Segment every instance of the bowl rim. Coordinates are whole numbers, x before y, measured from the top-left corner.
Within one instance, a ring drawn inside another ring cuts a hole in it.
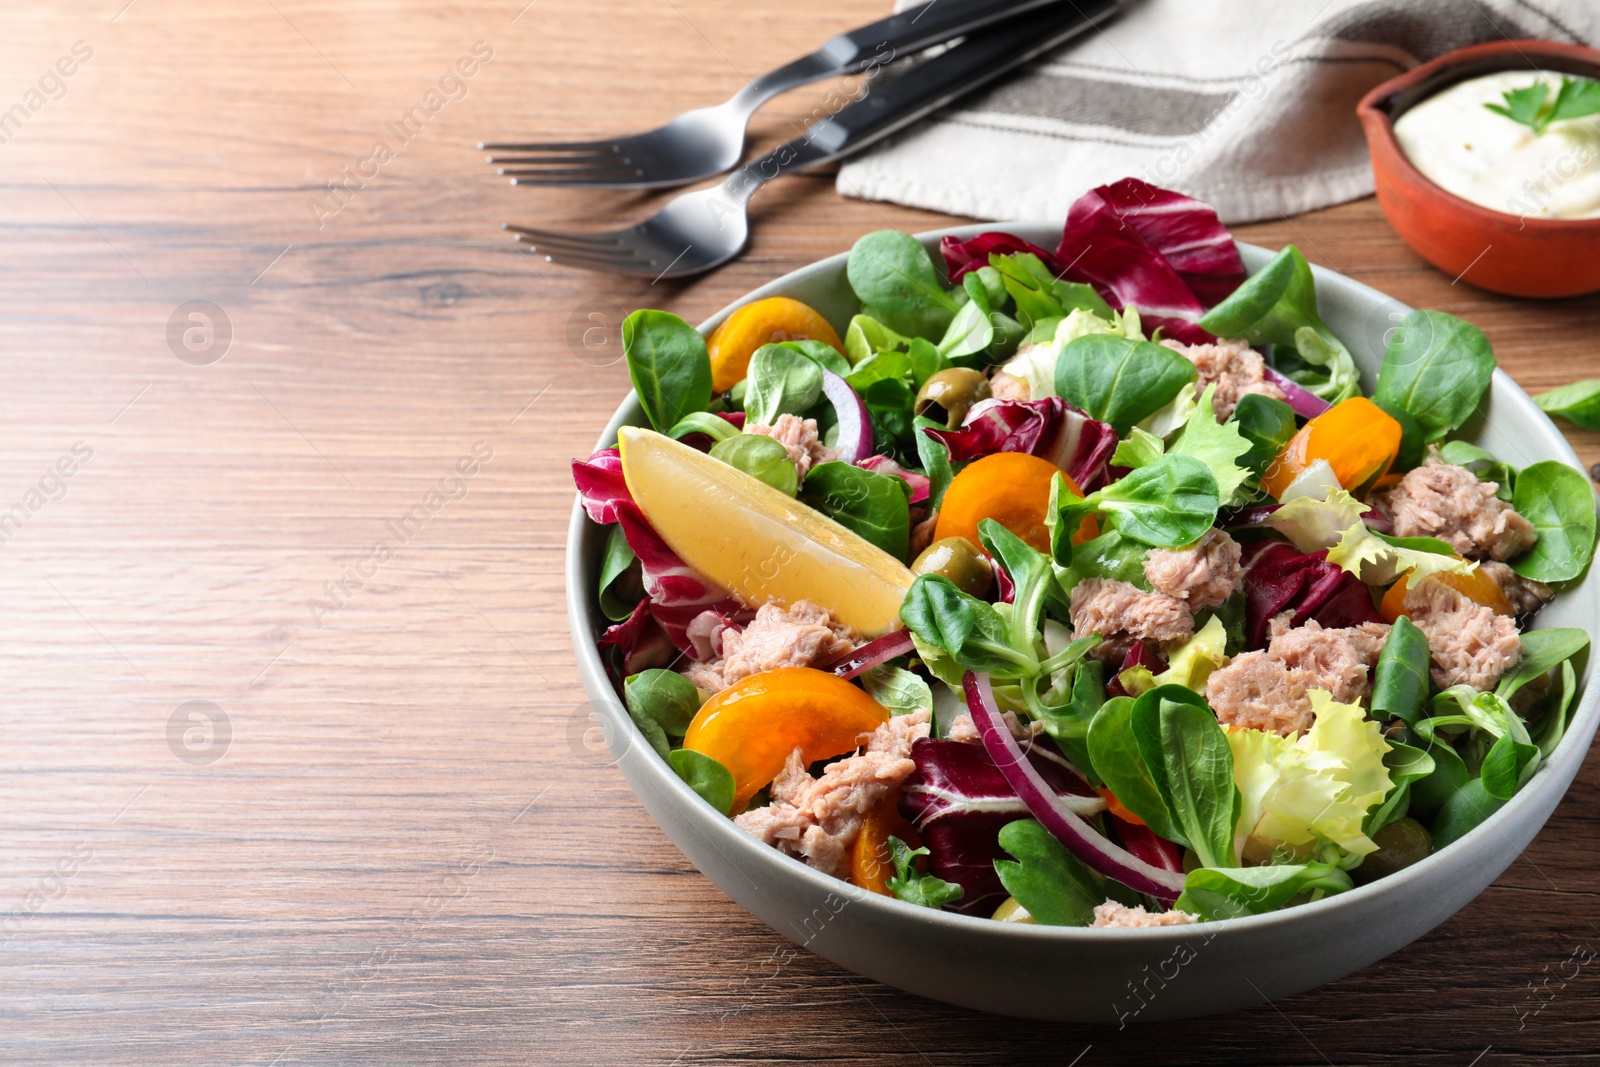
[[[603,693],[609,717],[621,727],[621,737],[607,733],[618,766],[629,752],[637,750],[657,790],[686,809],[696,831],[722,853],[736,855],[744,868],[759,868],[823,894],[836,894],[867,910],[867,918],[898,926],[910,921],[956,936],[987,936],[1063,946],[1121,940],[1153,947],[1192,941],[1201,928],[1208,943],[1218,937],[1245,938],[1314,918],[1336,921],[1341,914],[1359,912],[1371,898],[1429,875],[1439,857],[1501,835],[1519,812],[1538,803],[1545,792],[1536,785],[1555,779],[1568,762],[1585,759],[1600,712],[1600,686],[1591,681],[1576,695],[1563,738],[1528,784],[1466,835],[1413,866],[1342,893],[1276,911],[1202,923],[1140,928],[1070,927],[1001,922],[982,916],[930,909],[866,890],[824,873],[761,842],[712,809],[652,750],[618,697],[594,640],[596,611],[582,546],[591,524],[577,495],[569,522],[565,582],[576,663],[592,699],[596,689]],[[796,274],[843,272],[848,250],[803,265],[735,299],[695,327],[705,336],[737,308],[793,286]],[[1020,233],[1058,228],[1058,221],[983,223],[920,232],[913,236],[928,247],[948,235],[962,240],[997,229]],[[594,450],[614,446],[619,428],[644,421],[636,393],[630,389],[596,442]],[[1555,432],[1560,459],[1582,471],[1582,466],[1568,439],[1499,366],[1493,372],[1494,382],[1514,390]],[[1340,272],[1312,264],[1316,279],[1337,278],[1408,314],[1413,309]],[[1270,257],[1273,250],[1235,240],[1237,248]]]
[[[1362,97],[1355,108],[1369,141],[1369,153],[1381,144],[1403,178],[1421,186],[1454,211],[1488,225],[1503,226],[1516,221],[1518,231],[1525,229],[1551,236],[1569,234],[1574,237],[1600,237],[1600,217],[1580,219],[1552,219],[1527,217],[1486,207],[1452,193],[1422,173],[1406,155],[1393,131],[1397,115],[1390,109],[1398,97],[1429,82],[1435,92],[1468,79],[1466,68],[1471,67],[1470,76],[1492,73],[1497,69],[1524,69],[1513,65],[1495,66],[1496,61],[1518,58],[1532,62],[1531,54],[1554,57],[1589,67],[1594,78],[1600,81],[1600,51],[1586,46],[1529,38],[1481,43],[1453,50],[1375,86]],[[1398,114],[1434,94],[1430,92],[1407,104]]]

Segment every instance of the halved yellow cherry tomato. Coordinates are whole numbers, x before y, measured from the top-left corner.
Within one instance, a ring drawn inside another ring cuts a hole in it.
[[[963,536],[974,544],[980,544],[978,525],[983,518],[991,518],[1037,550],[1048,553],[1050,549],[1049,531],[1046,522],[1052,478],[1060,473],[1068,489],[1080,496],[1085,495],[1072,479],[1048,461],[1025,453],[1001,452],[974,460],[952,479],[941,503],[933,540]],[[1077,545],[1098,535],[1098,524],[1093,516],[1085,516],[1071,540]]]
[[[713,389],[719,393],[730,389],[746,376],[750,360],[755,351],[766,344],[797,340],[814,340],[828,344],[843,354],[844,346],[835,330],[821,314],[802,302],[785,297],[770,297],[736,309],[713,333],[707,342],[713,377]]]
[[[1262,479],[1263,488],[1277,500],[1294,479],[1319,459],[1329,463],[1343,488],[1354,491],[1375,481],[1386,473],[1398,454],[1402,432],[1399,422],[1366,397],[1352,397],[1334,406],[1311,420],[1297,432],[1267,469]]]
[[[748,677],[709,699],[692,720],[684,738],[684,747],[718,760],[732,772],[736,786],[732,810],[740,813],[755,794],[777,776],[793,751],[798,747],[806,764],[846,753],[864,743],[867,735],[888,720],[889,712],[858,687],[830,673],[804,666],[772,670]]]
[[[862,889],[885,895],[892,895],[886,884],[894,869],[887,842],[890,836],[898,838],[914,850],[921,845],[920,838],[910,822],[899,811],[899,794],[898,789],[888,794],[865,818],[852,851],[850,881]]]
[[[1500,585],[1479,567],[1468,573],[1438,572],[1422,580],[1440,582],[1454,589],[1473,602],[1492,609],[1496,614],[1513,617],[1516,613]],[[1406,614],[1404,604],[1408,586],[1409,574],[1400,577],[1383,596],[1379,608],[1381,615],[1391,623],[1401,615]]]

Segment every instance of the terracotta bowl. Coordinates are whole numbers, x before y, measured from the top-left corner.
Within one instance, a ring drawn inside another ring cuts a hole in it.
[[[1356,107],[1369,145],[1378,199],[1392,227],[1412,249],[1446,274],[1490,291],[1524,297],[1564,297],[1600,291],[1600,218],[1565,220],[1527,218],[1486,208],[1458,197],[1430,181],[1405,157],[1394,134],[1393,122],[1410,107],[1461,81],[1506,70],[1548,70],[1600,79],[1600,52],[1586,47],[1536,40],[1508,40],[1455,50],[1372,89]]]

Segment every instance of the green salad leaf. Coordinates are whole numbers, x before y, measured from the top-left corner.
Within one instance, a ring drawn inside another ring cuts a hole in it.
[[[1407,616],[1401,615],[1393,622],[1375,667],[1373,691],[1370,704],[1374,717],[1398,718],[1413,725],[1421,718],[1429,694],[1430,680],[1430,653],[1426,636]]]
[[[1092,924],[1094,908],[1107,898],[1103,881],[1036,820],[1020,819],[1006,824],[999,832],[999,844],[1015,860],[996,860],[994,866],[1004,887],[1040,925],[1085,926]]]
[[[1037,323],[1064,318],[1076,309],[1082,309],[1108,320],[1114,316],[1109,304],[1088,284],[1060,281],[1034,253],[1003,254],[990,255],[990,265],[1001,277],[1005,292],[1014,300],[1020,322],[1030,329]]]
[[[968,300],[955,315],[937,347],[939,355],[949,360],[982,352],[989,348],[995,336],[990,298],[981,278],[975,271],[963,277],[963,284]]]
[[[1126,435],[1134,425],[1167,405],[1183,389],[1192,385],[1198,376],[1194,364],[1180,354],[1155,343],[1100,333],[1083,335],[1065,344],[1056,358],[1055,393],[1095,419],[1110,423],[1119,435]]]
[[[1329,863],[1298,864],[1223,869],[1201,867],[1186,875],[1184,890],[1172,907],[1210,921],[1264,913],[1280,909],[1302,894],[1322,895],[1342,892],[1353,888],[1353,882],[1346,872]]]
[[[598,578],[598,601],[603,613],[611,622],[619,622],[629,617],[645,595],[640,567],[636,566],[636,557],[627,542],[620,522],[610,528]]]
[[[884,230],[865,235],[856,242],[848,256],[846,274],[851,287],[864,305],[862,312],[900,335],[932,339],[943,335],[960,306],[959,302],[943,288],[939,271],[924,247],[911,235],[895,230]]]
[[[1165,455],[1086,497],[1078,497],[1065,487],[1062,477],[1056,476],[1046,517],[1052,533],[1052,553],[1056,562],[1064,567],[1070,565],[1074,551],[1069,538],[1087,514],[1105,513],[1123,536],[1154,547],[1181,547],[1197,541],[1215,522],[1220,503],[1216,478],[1205,464],[1189,455]]]
[[[1202,696],[1180,685],[1161,685],[1137,697],[1129,717],[1136,746],[1172,822],[1182,828],[1184,837],[1205,867],[1226,867],[1234,861],[1232,844],[1242,799],[1234,783],[1233,758],[1225,733]]]
[[[945,429],[943,424],[924,417],[916,417],[914,424],[914,431],[916,454],[930,483],[927,505],[930,510],[939,507],[953,477],[953,471],[948,448],[944,443],[924,432],[928,428]]]
[[[797,470],[785,447],[772,438],[757,434],[739,433],[715,443],[708,454],[748,474],[790,496],[795,496],[799,486]]]
[[[1186,834],[1172,816],[1134,735],[1133,716],[1135,699],[1120,696],[1107,699],[1091,721],[1087,735],[1087,748],[1094,771],[1121,803],[1160,836],[1185,846],[1190,844]]]
[[[931,687],[919,675],[892,664],[882,664],[859,675],[862,686],[869,696],[888,709],[893,716],[908,714],[920,710],[933,711],[933,696]]]
[[[1240,398],[1228,423],[1235,426],[1250,448],[1238,461],[1258,477],[1262,475],[1297,431],[1294,411],[1290,405],[1278,399],[1258,394],[1246,394]]]
[[[870,471],[839,461],[829,461],[813,467],[805,480],[800,499],[901,561],[906,559],[909,543],[909,488],[903,479]]]
[[[684,437],[694,434],[703,434],[712,438],[714,442],[738,435],[741,431],[727,420],[707,411],[698,411],[689,413],[667,431],[667,436],[680,440]]]
[[[822,396],[822,368],[813,360],[806,358],[796,359],[794,350],[783,344],[768,344],[758,348],[752,356],[747,374],[747,387],[743,405],[750,424],[772,425],[781,413],[800,415],[817,404]]]
[[[921,643],[940,649],[966,670],[1004,674],[1037,674],[1040,662],[1033,652],[1013,648],[1010,644],[1007,624],[993,605],[965,593],[942,575],[930,574],[916,578],[901,604],[900,617]]]
[[[1462,440],[1452,440],[1439,447],[1439,457],[1443,462],[1464,467],[1472,471],[1482,481],[1496,483],[1496,497],[1510,504],[1514,498],[1514,488],[1516,472],[1509,464],[1498,460],[1485,449]]]
[[[1593,431],[1600,431],[1600,379],[1588,379],[1571,383],[1534,396],[1534,401],[1548,414],[1561,417],[1581,428]]]
[[[645,309],[636,311],[625,319],[622,326],[623,349],[632,383],[651,426],[659,432],[667,433],[687,415],[705,410],[712,397],[712,379],[709,357],[704,338],[678,316],[662,311]]]
[[[700,796],[722,815],[730,815],[735,792],[735,781],[731,771],[718,760],[691,749],[681,748],[672,750],[667,756],[668,762],[676,773]]]
[[[1497,364],[1488,341],[1478,328],[1442,311],[1420,310],[1409,313],[1397,328],[1386,352],[1372,400],[1401,422],[1405,430],[1415,426],[1422,444],[1437,442],[1464,423],[1479,407]]]
[[[912,849],[897,837],[890,836],[887,841],[895,873],[886,880],[886,886],[898,899],[922,906],[937,909],[961,899],[964,894],[963,886],[918,871],[915,866],[916,857],[930,855],[927,848]]]
[[[629,714],[655,750],[664,758],[668,758],[670,739],[682,738],[700,707],[699,695],[694,685],[685,677],[672,671],[661,669],[651,669],[629,676],[624,682],[624,700]]]
[[[1188,455],[1204,463],[1216,480],[1220,502],[1225,506],[1235,499],[1252,475],[1251,470],[1239,465],[1239,460],[1251,451],[1251,444],[1232,421],[1222,425],[1215,417],[1213,402],[1216,385],[1207,385],[1195,409],[1167,452],[1171,455]]]
[[[1495,690],[1496,695],[1508,701],[1525,685],[1581,652],[1589,645],[1590,635],[1580,628],[1548,628],[1527,631],[1521,635],[1521,655],[1516,665],[1502,676]]]
[[[1513,501],[1514,509],[1533,524],[1539,538],[1532,549],[1511,563],[1514,570],[1524,577],[1543,582],[1559,582],[1578,577],[1587,567],[1595,549],[1597,516],[1594,487],[1581,473],[1561,462],[1552,460],[1536,463],[1522,470],[1516,480]]]

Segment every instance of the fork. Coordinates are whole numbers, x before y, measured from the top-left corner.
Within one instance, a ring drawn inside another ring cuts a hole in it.
[[[499,153],[488,158],[514,184],[638,188],[655,188],[688,184],[719,174],[737,165],[743,153],[747,121],[762,104],[778,94],[824,78],[865,73],[872,77],[882,65],[1000,21],[1061,0],[935,0],[833,38],[816,51],[760,76],[720,105],[688,111],[656,130],[625,137],[594,141],[479,144],[479,149]]]
[[[658,280],[700,274],[730,260],[742,251],[749,237],[747,202],[764,184],[792,170],[832,162],[879,140],[1096,25],[1117,11],[1119,0],[1078,0],[1054,6],[970,36],[946,51],[917,64],[893,80],[871,88],[865,98],[808,127],[804,134],[731,174],[721,185],[678,195],[657,214],[632,227],[599,233],[567,233],[507,224],[503,227],[551,262],[583,269],[638,275]]]

